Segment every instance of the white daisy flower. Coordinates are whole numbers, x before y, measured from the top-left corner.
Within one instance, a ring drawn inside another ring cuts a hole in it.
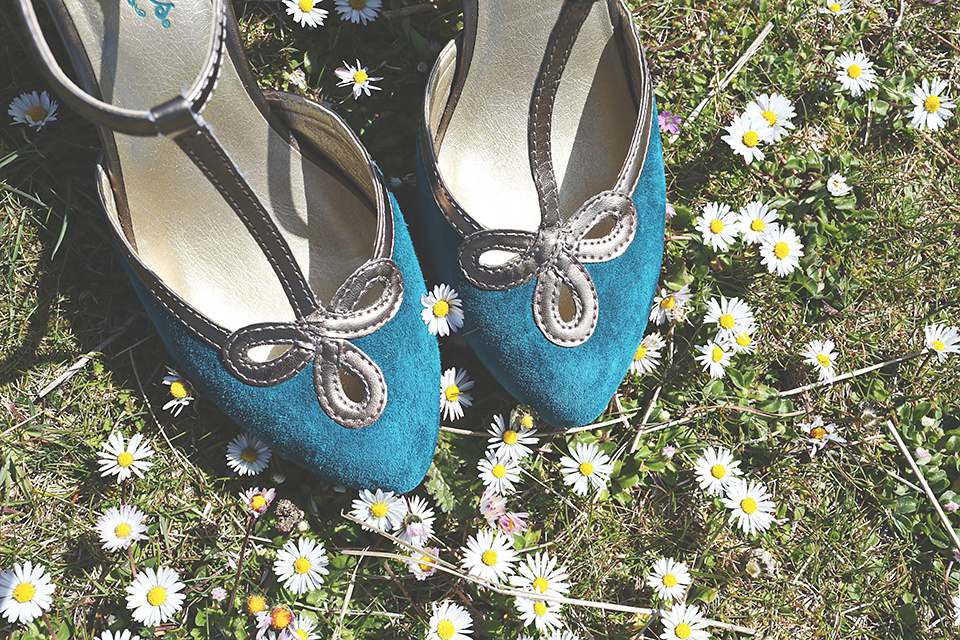
[[[721,295],[719,303],[715,298],[708,301],[707,312],[704,318],[705,323],[715,323],[717,327],[717,341],[729,341],[737,333],[745,331],[754,326],[755,322],[752,311],[746,303],[737,297],[728,299]]]
[[[503,495],[507,495],[516,491],[515,483],[519,483],[520,471],[520,466],[518,462],[508,457],[501,458],[494,450],[488,449],[486,453],[486,458],[479,461],[478,466],[479,476],[485,485]]]
[[[295,631],[296,617],[290,608],[284,605],[278,605],[269,610],[260,611],[256,614],[257,640],[267,637],[267,640],[295,640]],[[273,639],[269,637],[272,633]]]
[[[53,593],[56,587],[43,565],[33,565],[29,560],[22,564],[16,562],[12,568],[0,573],[0,614],[10,623],[28,623],[41,615],[51,606]]]
[[[645,375],[654,372],[660,363],[660,349],[666,344],[661,335],[655,332],[647,335],[642,340],[635,353],[629,368],[629,373],[637,375]]]
[[[283,0],[288,14],[292,16],[294,20],[304,27],[314,28],[322,25],[329,12],[327,10],[319,8],[315,0]]]
[[[490,525],[506,514],[507,501],[505,497],[488,487],[486,488],[481,496],[479,507],[481,513]]]
[[[26,124],[38,131],[49,122],[55,121],[58,104],[56,100],[51,99],[47,92],[43,91],[39,94],[34,91],[29,93],[22,93],[11,102],[8,108],[8,115],[12,117],[14,124]]]
[[[661,617],[664,627],[664,631],[660,636],[662,640],[709,640],[710,636],[707,630],[707,625],[698,607],[692,605],[676,604],[668,611],[661,612]]]
[[[285,588],[298,595],[318,589],[323,583],[323,575],[330,573],[326,567],[329,561],[324,548],[322,544],[308,538],[301,538],[297,541],[288,540],[277,553],[273,569],[279,580],[283,582]]]
[[[439,549],[436,547],[423,547],[427,554],[422,554],[418,552],[412,552],[408,563],[410,572],[414,574],[418,581],[422,581],[436,573],[439,556]]]
[[[103,450],[98,453],[101,476],[106,477],[116,474],[118,483],[129,478],[133,474],[142,478],[145,472],[151,467],[152,463],[146,460],[155,454],[141,434],[134,434],[127,445],[120,432],[113,432],[102,446]]]
[[[548,635],[542,637],[546,640],[579,640],[578,636],[567,630],[558,630],[560,629],[551,631]],[[532,638],[527,640],[533,640]]]
[[[803,423],[799,425],[800,430],[807,436],[809,441],[812,446],[811,455],[815,455],[820,450],[826,447],[829,441],[835,442],[839,444],[846,443],[846,440],[836,433],[837,425],[833,423],[829,423],[825,424],[822,416],[816,416],[808,423]]]
[[[276,495],[275,489],[271,488],[267,489],[251,488],[240,494],[240,497],[244,504],[251,512],[255,518],[259,518],[269,507]]]
[[[361,23],[365,25],[369,22],[375,20],[382,6],[382,0],[336,0],[335,5],[336,10],[340,15],[342,20],[349,20],[355,23]]]
[[[296,618],[294,625],[295,629],[294,634],[294,640],[319,640],[319,636],[315,631],[317,624],[317,620],[309,617],[301,612]]]
[[[430,619],[426,640],[470,640],[472,629],[472,618],[464,608],[452,602],[446,601],[440,604],[432,603],[433,612]]]
[[[102,549],[111,551],[128,548],[133,542],[146,538],[145,514],[135,507],[128,505],[121,505],[119,509],[115,508],[108,509],[98,520],[96,527],[102,543]]]
[[[568,575],[564,567],[558,566],[557,559],[551,556],[545,551],[528,554],[517,569],[517,574],[510,578],[511,585],[517,589],[538,593],[565,596],[569,591],[569,586],[566,582]]]
[[[167,375],[162,379],[163,384],[169,386],[169,391],[171,398],[168,402],[163,405],[163,410],[169,410],[173,416],[179,416],[180,412],[194,400],[192,387],[188,381],[184,378],[174,369],[167,367]]]
[[[956,106],[947,93],[949,89],[948,83],[936,77],[932,83],[925,78],[920,85],[915,85],[911,99],[915,106],[911,114],[911,123],[914,127],[935,131],[944,126],[946,119],[952,115],[952,109]]]
[[[726,342],[721,343],[714,341],[709,341],[707,344],[696,347],[700,354],[695,356],[696,361],[700,363],[704,370],[708,372],[711,378],[716,379],[722,378],[725,374],[725,370],[731,363],[732,350],[727,346]]]
[[[226,457],[228,466],[239,475],[256,475],[265,469],[269,462],[272,452],[267,445],[253,435],[246,433],[242,433],[229,442],[227,448]]]
[[[528,530],[528,525],[526,521],[530,514],[526,512],[508,512],[497,518],[497,525],[501,531],[507,534],[518,533]]]
[[[440,404],[445,419],[454,420],[463,417],[464,413],[463,407],[468,407],[472,405],[472,395],[464,392],[474,387],[474,382],[469,379],[465,370],[454,368],[446,369],[441,377],[440,390]]]
[[[598,496],[606,487],[614,467],[609,455],[601,451],[595,443],[576,443],[570,450],[570,457],[565,456],[561,458],[560,462],[562,469],[564,483],[572,486],[572,490],[579,495],[586,495],[591,487],[596,489]]]
[[[945,361],[950,353],[960,353],[960,336],[956,327],[936,324],[932,324],[924,327],[924,344],[926,348],[936,355],[939,362]]]
[[[690,574],[685,564],[681,562],[675,562],[673,558],[661,558],[655,562],[652,572],[647,577],[647,583],[659,598],[663,600],[672,600],[679,601],[692,581]]]
[[[515,425],[507,425],[502,415],[494,415],[488,431],[492,436],[488,439],[488,449],[492,450],[499,457],[516,461],[522,460],[531,454],[534,448],[538,446],[539,440],[536,429],[531,427],[525,427],[521,424]]]
[[[738,479],[726,484],[726,496],[723,500],[725,507],[732,510],[730,522],[736,520],[741,529],[750,536],[762,531],[768,529],[775,519],[773,513],[775,506],[771,495],[763,484],[759,482],[748,482],[744,479]]]
[[[721,137],[731,148],[735,152],[741,155],[748,164],[756,160],[763,160],[764,155],[760,148],[760,144],[771,142],[773,138],[773,130],[766,119],[760,114],[752,115],[745,113],[736,117],[731,124],[726,127],[727,135]]]
[[[689,292],[689,286],[686,285],[677,291],[670,291],[661,287],[659,294],[655,296],[649,318],[650,321],[658,325],[670,322],[682,322],[687,316],[686,306],[692,296]]]
[[[414,546],[422,546],[433,534],[433,523],[435,519],[435,513],[426,500],[417,496],[405,497],[406,513],[398,526],[397,537]]]
[[[562,626],[562,620],[560,616],[561,604],[550,601],[542,601],[521,597],[515,597],[515,606],[524,625],[529,626],[533,625],[540,633],[546,633],[558,629]]]
[[[753,353],[756,349],[756,343],[754,336],[756,329],[756,325],[751,325],[743,330],[734,333],[726,343],[725,347],[733,352],[733,354],[746,353]]]
[[[757,115],[762,116],[771,128],[771,133],[770,137],[772,142],[778,142],[790,134],[788,129],[794,129],[795,125],[789,120],[797,115],[789,98],[777,93],[769,94],[762,94],[746,106],[745,113],[752,118]]]
[[[179,580],[179,574],[171,568],[159,566],[157,568],[145,567],[139,572],[135,580],[127,588],[127,606],[131,611],[134,619],[146,626],[153,626],[170,619],[181,609],[185,596],[180,592],[185,586]]]
[[[794,230],[788,227],[777,226],[761,236],[760,245],[761,264],[765,266],[770,274],[775,272],[781,277],[789,275],[799,266],[799,261],[803,255],[803,245]]]
[[[825,4],[819,7],[818,11],[821,13],[835,15],[842,15],[853,11],[851,0],[826,0]]]
[[[710,495],[723,496],[726,485],[730,482],[739,478],[743,474],[739,467],[740,461],[735,459],[730,451],[722,447],[708,447],[695,463],[695,472],[700,488]]]
[[[841,197],[851,192],[852,188],[847,184],[846,177],[839,173],[834,173],[828,178],[826,185],[828,192],[835,197]]]
[[[358,99],[362,92],[368,96],[371,96],[371,89],[376,90],[382,89],[370,83],[384,79],[381,77],[373,77],[369,75],[367,67],[363,67],[358,59],[355,66],[348,65],[344,60],[344,66],[335,70],[336,75],[340,81],[336,86],[345,86],[352,85],[353,98]]]
[[[737,218],[736,214],[732,213],[729,205],[710,202],[704,206],[702,215],[696,219],[695,228],[701,233],[703,243],[710,246],[716,252],[724,252],[735,242],[738,231]]]
[[[509,578],[514,572],[513,566],[517,559],[517,555],[512,546],[512,538],[505,535],[498,530],[486,529],[468,538],[467,545],[461,549],[463,557],[462,566],[471,574],[494,583],[500,583]]]
[[[817,340],[812,340],[805,345],[805,349],[801,355],[805,358],[804,362],[812,365],[819,371],[819,380],[826,381],[832,381],[836,374],[836,354],[834,351],[835,346],[832,340],[821,341]]]
[[[849,91],[851,95],[855,97],[870,90],[875,86],[877,77],[876,73],[873,69],[873,63],[860,52],[854,53],[846,52],[836,59],[836,64],[838,68],[837,79],[843,90]]]
[[[737,222],[743,244],[752,244],[760,241],[762,235],[780,224],[776,209],[771,209],[765,204],[760,201],[752,201],[740,209]]]
[[[97,640],[141,640],[141,637],[132,633],[131,631],[125,629],[114,632],[107,630],[103,631]]]
[[[359,492],[359,498],[352,501],[352,515],[362,521],[389,533],[400,526],[406,514],[406,503],[391,492],[385,492],[378,489],[374,493],[362,488]]]
[[[458,296],[457,291],[445,284],[435,285],[432,292],[421,295],[421,304],[425,307],[421,312],[422,321],[427,325],[429,332],[433,335],[446,336],[457,331],[463,326],[464,316],[462,309],[462,302]]]

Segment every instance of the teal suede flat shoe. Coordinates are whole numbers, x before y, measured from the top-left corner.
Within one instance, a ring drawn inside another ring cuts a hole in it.
[[[516,399],[535,408],[542,419],[561,427],[589,424],[605,409],[627,371],[643,335],[661,265],[666,207],[662,154],[650,76],[629,10],[620,0],[466,0],[463,33],[442,51],[428,82],[418,143],[419,230],[438,276],[461,293],[466,320],[463,333],[485,366]]]
[[[129,1],[45,0],[83,86],[77,86],[61,70],[48,49],[30,0],[17,0],[42,70],[65,103],[98,125],[105,155],[97,173],[101,196],[117,249],[138,295],[181,371],[228,415],[291,460],[334,484],[406,492],[420,483],[431,461],[438,433],[440,363],[436,341],[419,320],[424,283],[400,210],[368,154],[349,127],[327,107],[289,94],[259,91],[244,58],[230,6],[225,0]]]

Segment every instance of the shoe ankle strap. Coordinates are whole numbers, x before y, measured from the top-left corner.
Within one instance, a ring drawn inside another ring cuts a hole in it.
[[[94,123],[124,134],[144,136],[175,136],[197,126],[197,118],[209,100],[215,88],[223,61],[227,13],[226,0],[213,0],[213,28],[206,58],[202,68],[192,85],[186,92],[148,110],[137,110],[118,107],[102,101],[84,91],[67,76],[57,62],[48,45],[41,29],[31,0],[17,0],[33,52],[39,59],[40,69],[54,90],[73,110]]]

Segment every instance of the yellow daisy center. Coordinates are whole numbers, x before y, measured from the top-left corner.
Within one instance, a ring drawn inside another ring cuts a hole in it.
[[[163,604],[167,598],[166,590],[160,586],[155,586],[148,591],[147,600],[150,605],[157,607]]]
[[[819,440],[824,438],[827,434],[826,429],[818,426],[812,429],[810,433],[811,437]]]
[[[431,570],[435,566],[432,564],[433,559],[425,555],[420,557],[419,567],[422,571],[426,572]]]
[[[461,393],[459,387],[456,385],[451,385],[446,388],[445,392],[445,397],[448,402],[456,402],[459,398]]]
[[[741,333],[736,334],[735,339],[738,345],[742,347],[746,347],[751,343],[751,339],[749,335],[745,333],[741,332]]]
[[[13,599],[22,604],[33,600],[35,593],[35,587],[30,583],[20,583],[13,589]]]
[[[860,77],[862,73],[861,68],[856,64],[851,64],[847,70],[848,76],[853,79]]]
[[[505,444],[510,445],[517,443],[518,439],[518,434],[515,430],[507,429],[503,434],[502,439]]]
[[[362,84],[368,80],[368,74],[363,70],[358,70],[353,77],[355,84]]]
[[[297,629],[296,631],[297,637],[301,640],[308,640],[309,636],[308,636],[307,632],[301,629]]]
[[[314,8],[314,0],[299,0],[298,5],[301,11],[306,12],[311,12]]]
[[[533,587],[539,591],[540,593],[544,593],[548,588],[548,582],[545,578],[541,577],[537,577],[533,582]]]
[[[722,232],[724,228],[724,224],[720,219],[715,219],[710,222],[709,228],[711,232],[717,234]]]
[[[762,232],[765,228],[765,224],[763,220],[759,219],[754,219],[750,224],[750,229],[755,232]]]
[[[842,10],[842,5],[838,3],[833,3],[828,6],[828,9],[832,12],[838,12]]]
[[[669,295],[661,300],[660,305],[661,308],[669,310],[675,306],[676,301],[674,295]]]
[[[692,630],[690,626],[686,623],[680,623],[674,628],[674,633],[677,637],[683,639],[688,638],[692,635]]]
[[[647,354],[647,349],[641,344],[637,349],[635,353],[634,360],[637,361],[641,360],[645,358]]]
[[[249,597],[246,603],[246,609],[249,614],[253,615],[262,611],[266,608],[266,604],[264,598],[258,595],[254,595]]]
[[[370,513],[377,519],[385,517],[388,513],[388,509],[387,505],[383,502],[378,502],[370,505]]]
[[[939,110],[941,102],[939,97],[931,95],[927,97],[924,101],[923,105],[925,110],[929,113],[933,113]]]
[[[311,564],[310,560],[304,557],[300,557],[295,560],[293,567],[295,572],[299,574],[304,574],[310,571],[312,565]]]
[[[46,110],[39,106],[32,106],[26,110],[26,116],[33,122],[39,122],[43,120],[49,114]]]
[[[676,586],[678,582],[676,576],[673,574],[666,574],[662,579],[663,585],[669,588]]]
[[[520,423],[523,428],[528,429],[532,428],[534,425],[534,419],[532,415],[528,414],[524,414],[520,420]]]
[[[831,363],[830,359],[828,356],[821,354],[817,354],[816,358],[820,365],[825,368],[829,367]]]
[[[942,341],[937,339],[932,341],[932,346],[934,350],[939,351],[943,351],[945,348],[945,343]]]
[[[504,465],[498,464],[494,465],[491,471],[492,474],[495,478],[499,479],[503,478],[506,474],[506,470]]]
[[[759,136],[757,132],[750,130],[752,131],[747,131],[743,134],[742,139],[743,144],[748,148],[752,148],[757,146],[759,142]]]
[[[285,608],[279,607],[270,612],[271,620],[271,627],[277,630],[280,630],[285,628],[291,624],[293,620],[293,615],[291,611]]]
[[[719,321],[720,326],[726,329],[730,329],[734,326],[735,322],[734,316],[730,313],[726,313],[720,316]]]
[[[726,475],[727,471],[723,465],[719,464],[714,464],[710,470],[711,474],[714,478],[721,479]]]
[[[241,454],[241,458],[245,461],[249,463],[256,461],[260,457],[256,449],[252,447],[248,447],[243,450]]]
[[[448,620],[442,620],[437,624],[436,635],[443,640],[449,640],[455,633],[454,625]]]
[[[777,122],[777,117],[775,112],[770,109],[763,111],[761,115],[766,119],[770,126],[774,126]]]
[[[264,496],[258,494],[253,497],[250,502],[251,508],[256,511],[260,511],[266,508],[267,504],[266,500]]]
[[[752,498],[749,497],[742,500],[740,504],[742,510],[745,514],[749,515],[755,513],[757,510],[757,505],[756,501]]]
[[[125,468],[131,466],[134,461],[134,457],[131,453],[127,452],[123,452],[117,456],[117,461],[118,465]]]
[[[433,305],[432,310],[433,314],[437,317],[444,317],[449,314],[450,308],[449,304],[446,300],[440,299]]]
[[[126,538],[130,536],[132,532],[132,529],[130,525],[126,523],[119,523],[115,528],[114,532],[117,538]]]
[[[182,380],[178,380],[171,383],[170,388],[170,393],[174,398],[179,399],[183,399],[189,395],[189,390],[186,384]]]
[[[361,9],[366,8],[367,4],[367,0],[349,0],[348,5],[353,9],[357,10]]]
[[[723,358],[723,350],[719,347],[714,347],[711,354],[711,359],[713,363],[721,362]]]
[[[789,255],[790,251],[788,244],[785,242],[781,241],[774,244],[774,254],[778,259],[783,260]]]
[[[498,556],[496,552],[492,550],[487,550],[482,554],[481,559],[482,563],[487,566],[492,566],[496,564],[498,559]]]
[[[594,465],[590,462],[584,462],[579,465],[579,471],[583,476],[587,476],[591,475],[594,471]]]
[[[541,617],[545,615],[547,611],[546,605],[542,602],[536,602],[533,606],[533,610],[537,616]]]

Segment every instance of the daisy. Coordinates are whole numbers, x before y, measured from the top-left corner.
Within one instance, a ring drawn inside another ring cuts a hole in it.
[[[170,619],[181,609],[185,596],[179,592],[185,587],[179,580],[179,574],[171,568],[160,566],[155,569],[147,566],[141,570],[132,584],[126,587],[127,595],[127,605],[134,619],[146,626],[153,626]]]
[[[261,472],[268,465],[272,452],[267,445],[257,438],[247,433],[243,433],[234,438],[228,445],[226,455],[227,463],[230,468],[240,475],[255,475]]]
[[[133,542],[146,538],[145,532],[147,528],[144,524],[145,514],[135,507],[128,505],[121,505],[119,509],[115,508],[108,509],[98,520],[96,527],[104,550],[115,550],[128,548]]]
[[[301,612],[296,618],[294,623],[296,640],[318,640],[318,634],[314,633],[317,623],[316,619],[308,617]]]
[[[765,204],[760,201],[752,201],[740,209],[737,221],[743,244],[751,244],[759,242],[762,235],[778,225],[779,220],[776,209],[771,209]]]
[[[436,547],[425,547],[424,550],[428,554],[422,554],[418,552],[414,552],[410,555],[411,559],[408,563],[410,572],[414,574],[418,581],[422,581],[436,573],[436,563],[439,558],[439,549]]]
[[[749,164],[756,160],[763,160],[764,155],[760,149],[760,144],[773,141],[773,130],[762,114],[752,115],[745,113],[736,117],[731,124],[726,127],[727,135],[721,138],[737,153],[743,156],[744,160]]]
[[[665,343],[660,333],[651,333],[644,337],[637,349],[629,368],[629,373],[637,375],[645,375],[654,372],[660,363],[660,350],[665,344]]]
[[[960,597],[956,596],[951,596],[951,602],[953,606],[953,618],[954,616],[953,625],[956,626],[960,626]]]
[[[726,496],[723,501],[725,507],[732,510],[729,522],[736,520],[741,529],[750,536],[769,528],[774,519],[773,511],[775,506],[770,494],[762,483],[756,482],[748,482],[743,479],[738,479],[726,484]]]
[[[517,574],[510,578],[511,585],[517,589],[538,593],[565,596],[569,591],[569,586],[566,582],[568,575],[564,567],[557,565],[557,559],[552,557],[545,551],[528,554],[517,569]]]
[[[507,502],[505,497],[488,487],[486,488],[481,496],[479,506],[481,513],[490,525],[495,521],[506,514],[506,510]]]
[[[51,606],[53,593],[56,587],[43,565],[33,565],[29,560],[22,564],[16,563],[12,568],[0,573],[0,612],[9,623],[28,623],[38,617]]]
[[[826,0],[826,4],[820,7],[818,11],[821,13],[835,15],[840,15],[852,12],[852,0]]]
[[[739,469],[740,461],[735,459],[730,451],[722,447],[708,447],[695,463],[695,473],[700,487],[709,495],[719,496],[723,494],[727,484],[741,476],[743,472]]]
[[[128,630],[122,630],[114,632],[107,630],[102,632],[98,639],[99,640],[141,640],[141,636],[132,634],[132,632]]]
[[[457,291],[445,284],[435,285],[432,292],[421,296],[421,303],[424,308],[421,312],[421,316],[429,331],[433,335],[446,336],[457,331],[463,326],[464,316],[462,309],[462,302],[458,296]]]
[[[691,583],[692,579],[685,564],[681,562],[676,562],[671,558],[661,558],[655,563],[651,574],[647,576],[647,583],[661,600],[673,600],[680,601],[686,589]]]
[[[717,341],[728,341],[737,333],[744,331],[755,325],[754,317],[748,305],[737,297],[728,299],[721,295],[719,303],[715,298],[708,301],[707,312],[704,318],[705,323],[709,322],[716,323],[718,332]]]
[[[826,447],[827,442],[846,443],[845,439],[841,437],[836,433],[837,425],[833,423],[825,424],[821,416],[815,416],[810,423],[803,423],[799,425],[802,432],[806,434],[812,446],[811,455]]]
[[[8,115],[12,117],[14,124],[25,124],[39,131],[46,123],[55,121],[58,104],[56,100],[51,99],[47,92],[43,91],[39,94],[34,90],[33,92],[20,94],[10,104],[8,108]]]
[[[405,498],[407,511],[405,515],[398,526],[397,537],[414,546],[422,546],[433,534],[433,523],[435,519],[435,513],[426,500],[417,496]]]
[[[545,640],[580,640],[577,636],[571,632],[567,630],[552,630],[548,636],[544,636]]]
[[[702,365],[704,370],[709,372],[711,378],[716,379],[722,378],[725,374],[725,368],[731,364],[731,357],[732,351],[727,347],[726,343],[719,343],[715,341],[711,341],[696,348],[701,353],[694,358]]]
[[[786,130],[796,128],[789,120],[797,115],[790,100],[784,96],[777,93],[769,94],[762,94],[746,106],[745,113],[751,117],[758,115],[762,116],[771,128],[771,142],[779,142],[790,133]]]
[[[373,77],[369,76],[367,67],[363,67],[357,59],[355,67],[344,62],[344,66],[335,70],[335,74],[340,80],[336,86],[344,86],[353,85],[352,89],[354,98],[358,99],[362,92],[368,96],[371,96],[370,90],[380,90],[381,88],[371,84],[371,82],[382,80],[382,77]]]
[[[488,431],[492,437],[488,438],[488,449],[494,452],[500,458],[518,461],[530,455],[534,448],[538,446],[539,440],[536,436],[537,430],[531,427],[525,427],[521,424],[515,425],[517,429],[507,425],[502,415],[494,415]]]
[[[245,505],[252,513],[255,518],[259,518],[269,507],[275,497],[276,492],[274,488],[267,489],[251,488],[246,491],[241,493],[240,496]]]
[[[462,548],[463,558],[461,565],[471,574],[494,583],[500,583],[514,573],[513,565],[516,561],[517,555],[512,546],[511,538],[494,529],[486,529],[468,538],[466,547]]]
[[[349,20],[355,23],[361,23],[365,25],[370,21],[375,20],[382,5],[382,0],[336,0],[335,5],[336,10],[344,20]]]
[[[406,514],[406,504],[391,492],[385,492],[378,489],[374,492],[362,489],[359,492],[359,498],[352,501],[352,515],[358,519],[381,530],[389,532],[400,526]],[[369,527],[364,526],[364,529],[370,530]]]
[[[441,377],[440,392],[440,403],[445,419],[452,420],[461,418],[464,414],[463,407],[468,407],[472,405],[472,395],[463,392],[470,389],[474,386],[474,382],[468,378],[465,370],[454,368],[446,369]]]
[[[277,552],[276,560],[273,566],[274,572],[288,590],[298,595],[318,589],[323,583],[323,575],[330,573],[326,566],[329,562],[323,545],[308,538],[301,538],[296,542],[289,540],[285,543],[282,549]]]
[[[527,530],[528,526],[526,520],[530,514],[526,512],[507,512],[497,518],[497,524],[499,529],[506,534],[519,533]]]
[[[848,52],[841,55],[836,61],[838,69],[837,80],[841,85],[842,89],[847,90],[855,97],[870,90],[875,86],[877,77],[873,67],[873,63],[861,52],[853,53]]]
[[[133,474],[142,478],[145,471],[149,470],[152,464],[146,460],[155,455],[148,442],[143,441],[143,435],[134,433],[127,446],[120,432],[113,432],[102,446],[103,451],[98,452],[101,476],[106,477],[116,474],[118,483],[129,478]]]
[[[170,411],[172,415],[178,416],[184,407],[188,406],[194,400],[192,387],[188,381],[184,378],[174,369],[167,367],[167,375],[162,379],[163,384],[169,386],[169,391],[171,398],[162,408]]]
[[[257,631],[256,638],[259,640],[272,633],[275,638],[285,640],[294,640],[294,633],[296,618],[291,609],[284,605],[278,605],[269,610],[265,610],[256,614],[256,619]]]
[[[744,353],[753,353],[756,349],[756,342],[753,336],[756,330],[756,325],[751,325],[743,330],[733,334],[726,343],[725,346],[735,354]]]
[[[528,430],[535,429],[538,421],[538,416],[536,410],[527,405],[518,405],[511,410],[509,417],[510,428],[518,432],[522,430]]]
[[[607,483],[614,467],[608,454],[602,452],[596,444],[590,443],[579,443],[570,448],[570,457],[565,456],[561,458],[560,462],[562,469],[564,483],[572,486],[572,490],[579,495],[586,495],[591,486],[596,489],[598,494],[607,488]]]
[[[322,26],[325,19],[329,12],[316,6],[318,4],[313,0],[283,0],[287,13],[293,17],[295,21],[299,23],[304,27],[314,28],[318,26]]]
[[[947,94],[949,84],[937,77],[931,84],[925,77],[920,85],[915,85],[911,99],[915,106],[911,114],[911,124],[915,127],[935,131],[945,124],[945,120],[951,116],[952,110],[956,105]]]
[[[936,324],[932,324],[924,327],[924,344],[926,348],[935,353],[939,362],[945,361],[950,353],[960,353],[960,336],[956,327]]]
[[[836,366],[835,368],[836,355],[834,351],[835,346],[832,340],[821,341],[817,340],[813,340],[805,345],[805,349],[801,355],[805,358],[804,362],[812,365],[816,367],[819,373],[819,380],[824,381],[832,381],[836,374]]]
[[[515,597],[515,606],[523,623],[528,626],[533,625],[543,634],[561,628],[562,622],[560,615],[561,604],[550,601],[541,601],[523,597]]]
[[[486,458],[480,460],[478,464],[479,476],[485,485],[503,495],[511,494],[516,490],[515,483],[519,483],[520,469],[519,462],[508,457],[501,458],[494,450],[488,449],[486,453]]]
[[[731,244],[735,242],[738,228],[736,215],[731,212],[730,206],[726,204],[708,203],[704,208],[701,216],[696,219],[695,229],[701,233],[703,243],[712,247],[715,252],[725,252]]]
[[[661,618],[664,626],[664,631],[660,636],[662,640],[709,640],[710,634],[706,631],[707,625],[698,607],[691,605],[675,604],[670,611],[662,612]]]
[[[470,640],[472,623],[472,618],[464,608],[452,602],[446,601],[440,604],[432,603],[433,612],[429,622],[429,628],[425,640]]]
[[[826,186],[829,193],[835,197],[841,197],[848,194],[853,189],[847,184],[845,176],[839,173],[833,173],[827,181]]]
[[[255,615],[265,610],[266,608],[266,602],[263,596],[258,594],[250,595],[245,603],[245,609],[249,615]]]
[[[692,296],[689,292],[689,286],[684,286],[680,290],[671,292],[664,288],[660,289],[659,295],[655,296],[649,319],[658,325],[664,324],[670,322],[682,322],[686,316],[686,305]]]
[[[789,275],[799,265],[799,261],[803,255],[803,246],[794,230],[790,228],[777,226],[762,236],[760,243],[761,264],[767,267],[769,273],[777,272],[781,277]]]

